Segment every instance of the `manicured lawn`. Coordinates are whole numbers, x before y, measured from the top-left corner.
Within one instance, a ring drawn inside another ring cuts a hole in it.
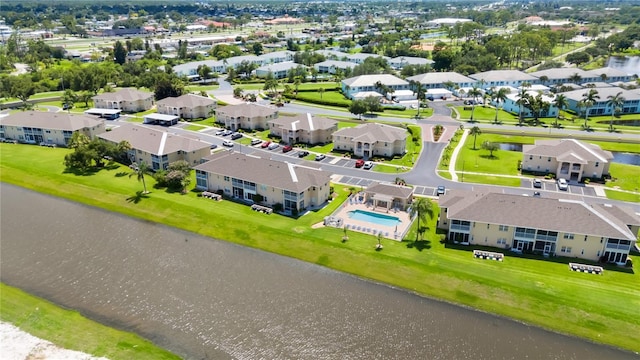
[[[623,201],[640,203],[640,195],[624,192],[613,190],[605,189],[605,192],[608,199]]]
[[[108,327],[84,317],[77,312],[59,307],[45,300],[26,293],[19,289],[0,283],[0,302],[1,306],[0,319],[5,322],[11,323],[26,332],[37,337],[45,339],[65,349],[80,351],[100,357],[106,357],[110,359],[179,359],[179,357],[157,346],[135,334]]]
[[[465,172],[463,176],[461,172],[457,172],[458,180],[462,182],[487,184],[494,185],[506,186],[519,187],[521,182],[519,178],[512,178],[496,176],[475,174],[470,174]],[[465,169],[465,171],[472,171],[474,170],[469,170]]]
[[[481,149],[481,145],[483,141],[497,142],[494,136],[490,135],[481,134],[477,136],[476,149],[473,149],[474,137],[469,135],[458,156],[455,167],[456,171],[462,171],[463,167],[466,172],[475,172],[491,174],[514,175],[518,175],[517,165],[519,160],[522,160],[522,152],[499,150],[493,151],[493,157],[489,157],[489,151]]]
[[[640,345],[637,341],[637,330],[640,326],[640,317],[634,315],[640,305],[640,275],[609,266],[601,277],[567,271],[568,259],[556,258],[547,260],[513,256],[509,253],[503,263],[475,260],[470,251],[472,247],[455,247],[440,243],[438,234],[433,233],[435,218],[430,221],[425,241],[415,247],[411,241],[399,242],[383,239],[384,251],[376,252],[374,248],[377,241],[374,236],[349,232],[349,241],[341,243],[342,230],[330,228],[311,229],[310,225],[320,222],[345,200],[348,193],[343,186],[335,186],[337,197],[324,208],[301,217],[297,220],[278,215],[264,216],[251,211],[250,207],[224,200],[215,204],[197,197],[195,192],[181,195],[154,188],[154,181],[149,178],[150,196],[137,203],[126,201],[143,188],[136,180],[118,174],[130,170],[124,166],[100,171],[84,177],[64,172],[62,160],[68,149],[22,145],[0,144],[0,176],[2,181],[140,218],[284,255],[410,290],[416,293],[462,304],[562,332],[640,352]],[[236,226],[241,221],[242,229]]]
[[[195,92],[215,90],[219,88],[219,85],[215,84],[217,85],[187,85],[185,88],[186,91],[191,92]]]
[[[211,126],[218,127],[218,126],[215,122],[215,116],[207,118],[203,119],[199,119],[190,121],[188,122],[192,124],[197,124]]]
[[[346,99],[343,94],[342,94],[337,91],[332,91],[328,90],[323,93],[317,92],[299,92],[297,96],[297,101],[302,101],[316,103],[320,101],[327,101],[331,102],[336,105],[341,104],[347,105],[347,106],[351,104],[351,100]]]
[[[199,131],[205,129],[205,128],[206,127],[193,124],[191,124],[184,127],[185,130],[194,131]]]
[[[607,181],[606,186],[608,187],[637,192],[640,192],[640,166],[629,165],[627,164],[611,163],[609,170],[613,181]]]
[[[488,121],[493,122],[495,118],[495,108],[491,107],[484,107],[481,105],[476,105],[474,112],[474,121]],[[507,112],[503,110],[499,110],[498,115],[498,120],[507,123],[518,123],[518,118],[512,114]],[[465,110],[465,108],[469,108],[472,106],[459,106],[455,108],[459,114],[459,120],[469,120],[471,117],[471,110]]]

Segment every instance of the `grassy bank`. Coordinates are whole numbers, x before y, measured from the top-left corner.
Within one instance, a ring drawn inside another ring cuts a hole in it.
[[[0,320],[14,324],[22,330],[35,336],[52,342],[62,348],[79,351],[102,357],[106,357],[113,360],[122,359],[179,359],[179,357],[163,349],[157,347],[150,342],[137,335],[108,327],[88,319],[74,311],[63,309],[43,299],[34,296],[0,282],[0,301],[1,307]]]
[[[377,241],[374,236],[349,232],[349,241],[341,243],[342,230],[330,228],[311,229],[311,225],[320,222],[347,198],[346,188],[336,186],[337,198],[321,210],[309,213],[296,220],[277,215],[267,216],[251,211],[249,207],[228,201],[212,202],[198,197],[194,192],[182,195],[153,188],[153,181],[148,178],[149,196],[141,198],[135,194],[143,189],[135,179],[120,175],[129,168],[117,166],[84,176],[64,172],[62,160],[68,150],[22,145],[0,144],[0,180],[9,183],[147,220],[161,223],[217,238],[318,264],[348,273],[401,287],[420,294],[462,304],[561,332],[631,350],[640,351],[640,345],[636,340],[640,319],[632,315],[640,305],[640,275],[609,266],[602,277],[567,271],[568,259],[560,258],[545,260],[538,258],[516,257],[509,254],[503,263],[474,260],[470,247],[455,247],[439,242],[440,236],[434,232],[435,219],[431,219],[425,240],[418,243],[383,240],[384,250],[377,253],[374,248]],[[406,238],[413,239],[416,233],[410,232]]]

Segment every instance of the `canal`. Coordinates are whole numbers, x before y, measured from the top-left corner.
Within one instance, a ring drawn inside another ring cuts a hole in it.
[[[0,277],[3,282],[18,287],[111,326],[135,332],[186,358],[193,359],[522,359],[633,359],[635,355],[458,306],[421,297],[406,291],[368,281],[296,260],[196,235],[153,223],[138,220],[1,183],[1,240]]]

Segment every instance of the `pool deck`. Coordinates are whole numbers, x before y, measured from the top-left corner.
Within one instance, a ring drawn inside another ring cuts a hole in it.
[[[401,235],[406,232],[411,223],[411,221],[408,213],[404,211],[400,211],[396,212],[392,210],[387,211],[387,209],[378,207],[375,211],[371,205],[356,203],[350,205],[347,201],[340,210],[333,214],[333,216],[341,218],[348,231],[356,231],[377,236],[378,232],[382,232],[384,238],[401,241]],[[400,219],[400,223],[396,226],[386,226],[358,220],[350,218],[348,212],[353,211],[354,210],[360,210],[375,213],[394,216]]]

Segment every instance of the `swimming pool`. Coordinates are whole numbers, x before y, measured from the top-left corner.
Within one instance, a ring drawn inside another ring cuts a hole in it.
[[[371,212],[362,210],[354,210],[348,212],[349,218],[356,220],[363,221],[383,226],[393,227],[397,225],[401,222],[399,218],[394,216],[376,213]]]

